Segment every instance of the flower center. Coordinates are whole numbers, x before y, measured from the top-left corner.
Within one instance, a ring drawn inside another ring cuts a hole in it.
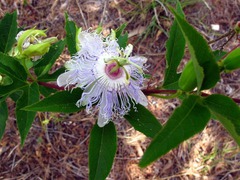
[[[114,60],[110,61],[110,62],[106,64],[105,69],[105,71],[109,78],[113,79],[114,80],[120,78],[122,76],[123,72],[122,68],[120,67],[116,61],[117,60]]]

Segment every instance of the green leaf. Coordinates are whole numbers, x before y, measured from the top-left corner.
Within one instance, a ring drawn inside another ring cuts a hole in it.
[[[169,38],[166,43],[166,59],[167,67],[165,72],[165,76],[163,86],[163,88],[168,89],[178,89],[178,83],[177,83],[180,76],[177,72],[178,65],[180,64],[182,58],[183,58],[185,46],[186,42],[181,30],[178,25],[176,20],[174,20],[173,24],[170,30],[170,34]],[[184,17],[184,14],[181,7],[181,5],[177,0],[177,11],[181,17]]]
[[[19,80],[15,78],[11,78],[13,82],[13,83],[7,86],[0,86],[0,96],[3,96],[14,93],[15,92],[22,88],[23,88],[28,85],[27,84],[27,83],[20,81]],[[0,73],[1,71],[1,66],[0,68]]]
[[[46,74],[38,78],[39,81],[44,82],[56,81],[59,75],[65,72],[67,70],[63,67],[59,69],[54,72],[55,73],[50,74]]]
[[[217,118],[219,119],[219,120],[229,132],[237,142],[240,146],[240,110],[238,105],[230,98],[226,96],[218,94],[214,94],[209,96],[204,99],[204,102],[210,110],[213,115]]]
[[[6,125],[6,122],[8,118],[8,109],[7,105],[5,101],[1,101],[3,102],[0,102],[0,141],[4,133]]]
[[[124,35],[120,35],[118,38],[118,43],[120,47],[124,49],[127,45],[128,39],[128,35],[127,31]]]
[[[42,100],[36,103],[29,106],[23,108],[23,110],[32,111],[51,112],[60,112],[69,113],[76,112],[84,108],[85,107],[80,107],[79,109],[76,105],[76,102],[80,99],[82,94],[82,90],[78,88],[71,91],[61,91],[49,96]]]
[[[155,117],[150,111],[143,106],[139,104],[138,104],[136,105],[135,105],[137,109],[132,108],[130,112],[126,115],[124,116],[133,127],[137,130],[141,132],[147,136],[152,138],[160,131],[162,127],[158,120]]]
[[[73,21],[69,21],[67,13],[65,13],[65,18],[66,22],[65,26],[66,34],[66,40],[68,48],[69,51],[71,55],[73,55],[77,52],[76,43],[76,39],[77,27]]]
[[[240,48],[237,48],[232,51],[224,58],[223,63],[225,69],[228,70],[234,70],[240,68]]]
[[[10,85],[4,86],[0,86],[0,96],[5,96],[5,95],[13,93],[15,91],[16,91],[25,86],[27,86],[26,79],[27,79],[27,75],[24,69],[17,59],[14,58],[4,54],[0,52],[0,74],[3,74],[11,78],[12,83]]]
[[[191,95],[187,99],[183,100],[182,105],[176,109],[166,124],[162,129],[155,137],[147,149],[140,162],[141,168],[146,166],[169,151],[177,146],[181,143],[202,130],[203,130],[210,118],[210,114],[209,110],[205,107],[199,104],[200,97]]]
[[[18,90],[8,96],[15,102],[17,102],[18,99],[22,96],[23,92],[22,90]]]
[[[115,30],[116,34],[116,38],[119,38],[121,35],[123,31],[126,27],[126,23],[123,24]]]
[[[12,47],[16,40],[15,39],[15,38],[17,34],[17,15],[16,10],[14,13],[10,14],[7,13],[1,21],[0,24],[0,52],[7,53],[11,50]]]
[[[227,52],[219,50],[215,50],[217,51],[213,51],[213,54],[215,58],[215,61],[218,61],[222,59],[227,53]]]
[[[39,101],[39,95],[38,84],[35,82],[29,86],[22,89],[23,93],[22,95],[18,100],[16,104],[16,110],[17,124],[21,138],[21,145],[23,145],[27,135],[35,118],[36,112],[31,112],[22,110],[23,107],[30,105],[38,101]]]
[[[52,88],[50,88],[43,86],[40,85],[39,88],[40,93],[44,96],[47,97],[55,93],[56,93],[57,90]]]
[[[7,55],[0,52],[0,68],[0,73],[2,73],[8,75],[10,78],[15,77],[15,78],[20,80],[21,81],[26,81],[27,77],[27,73],[26,73],[24,68],[23,67],[19,62],[19,60]],[[1,69],[5,69],[3,70],[1,70]]]
[[[111,169],[116,152],[117,146],[117,139],[115,127],[113,123],[109,122],[108,124],[101,128],[96,124],[95,125],[92,130],[90,135],[89,152],[89,171],[90,169],[89,178],[91,180],[105,180],[109,173]]]
[[[51,46],[49,51],[38,61],[40,61],[35,67],[35,72],[38,77],[40,77],[44,75],[49,72],[49,71],[62,52],[64,48],[65,44],[65,41],[61,41],[63,40],[60,41],[56,43]]]
[[[7,86],[12,84],[13,82],[13,81],[10,77],[3,74],[0,74],[0,80],[1,78],[0,82],[0,86]]]
[[[183,34],[188,46],[191,56],[191,58],[193,61],[195,72],[197,78],[197,82],[198,92],[202,89],[207,89],[211,88],[217,83],[220,78],[220,74],[218,66],[215,60],[212,52],[206,41],[201,34],[200,34],[183,18],[176,12],[171,8],[170,8],[173,13],[178,24]]]

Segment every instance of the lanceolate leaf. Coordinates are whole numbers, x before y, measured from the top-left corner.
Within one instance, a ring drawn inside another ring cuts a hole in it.
[[[56,93],[57,90],[55,89],[43,86],[40,85],[39,88],[40,93],[44,96],[47,97],[54,93]]]
[[[227,52],[219,50],[215,50],[217,51],[213,51],[213,55],[214,55],[216,61],[218,61],[222,59],[227,53]]]
[[[211,88],[216,84],[220,77],[219,74],[219,69],[212,52],[205,39],[183,18],[176,12],[171,8],[170,8],[173,13],[178,24],[184,36],[188,46],[194,66],[197,79],[198,89],[198,90],[203,89],[207,89]]]
[[[240,111],[239,106],[230,98],[219,94],[215,94],[205,98],[204,102],[210,110],[215,117],[219,119],[219,120],[229,132],[237,142],[240,146]]]
[[[124,49],[127,45],[128,39],[128,33],[123,34],[125,35],[120,35],[118,38],[118,43],[120,47]]]
[[[22,82],[15,78],[12,78],[13,82],[13,83],[7,86],[0,86],[0,96],[4,96],[10,94],[11,94],[16,91],[17,91],[22,88],[28,85],[27,84],[27,83]],[[0,73],[1,71],[1,66],[0,68]]]
[[[234,70],[240,68],[240,49],[239,47],[235,49],[224,58],[223,63],[224,66],[226,70]]]
[[[40,61],[35,67],[35,72],[38,77],[40,77],[44,75],[49,72],[49,71],[55,62],[62,52],[64,48],[65,44],[65,41],[62,41],[62,40],[52,45],[48,53],[45,54],[39,61]]]
[[[15,77],[15,78],[20,80],[21,81],[25,81],[27,79],[27,75],[22,65],[18,62],[19,60],[7,55],[0,52],[0,69],[6,69],[5,70],[5,72],[6,73],[2,72],[4,74],[8,75],[10,78]],[[0,71],[1,74],[1,70],[0,70]],[[2,70],[3,72],[4,70]]]
[[[39,81],[44,82],[56,81],[59,75],[65,72],[67,70],[63,67],[57,70],[51,74],[46,74],[38,78]]]
[[[184,54],[185,44],[185,39],[180,28],[175,19],[174,21],[170,31],[170,35],[168,40],[166,44],[166,53],[167,69],[166,67],[164,82],[163,87],[166,89],[178,89],[178,85],[177,81],[178,81],[180,75],[178,74],[177,73],[177,69],[180,62]],[[184,17],[184,14],[181,7],[181,5],[177,0],[177,11],[181,17]]]
[[[0,102],[0,141],[4,133],[6,125],[6,122],[8,118],[8,109],[7,105],[5,101],[1,101],[3,102]]]
[[[72,91],[64,91],[58,92],[44,99],[43,100],[29,106],[23,108],[23,110],[31,111],[52,112],[60,112],[69,113],[76,112],[84,108],[85,107],[80,107],[79,109],[76,105],[76,102],[80,99],[82,94],[82,90],[80,89],[75,89]]]
[[[124,116],[133,127],[137,130],[141,132],[147,136],[152,138],[161,130],[162,126],[152,113],[143,106],[139,104],[137,104],[136,107],[137,109],[132,108],[131,110],[128,114]]]
[[[21,138],[21,145],[23,145],[26,137],[28,133],[36,114],[36,112],[31,112],[22,110],[22,108],[26,106],[34,103],[38,101],[39,101],[39,95],[38,84],[35,82],[29,86],[22,89],[23,93],[21,97],[18,100],[16,104],[16,111],[17,123]]]
[[[15,38],[17,34],[17,15],[16,10],[14,13],[10,14],[6,14],[4,18],[1,20],[0,25],[0,52],[7,53],[11,50],[12,47],[16,40],[15,39]]]
[[[0,74],[3,74],[10,77],[12,81],[12,83],[6,86],[0,86],[0,96],[4,96],[5,95],[10,94],[25,86],[27,86],[27,83],[25,82],[27,78],[27,75],[24,69],[17,59],[14,58],[4,54],[0,52]]]
[[[96,124],[95,125],[92,130],[90,135],[89,152],[89,171],[90,169],[89,178],[91,180],[105,180],[109,173],[111,169],[116,152],[117,143],[117,139],[116,132],[114,124],[111,121],[110,123],[101,128]]]
[[[183,101],[181,106],[176,109],[173,114],[159,133],[155,137],[147,149],[140,162],[141,168],[146,166],[169,151],[177,146],[181,143],[195,134],[203,130],[210,118],[210,113],[208,109],[198,103],[200,98],[201,97],[191,95]]]
[[[126,24],[125,23],[123,24],[118,28],[115,30],[116,34],[116,38],[120,37],[123,31],[126,27]]]
[[[68,48],[69,51],[71,55],[73,55],[77,52],[76,43],[76,38],[77,28],[74,22],[69,20],[67,14],[65,14],[65,18],[66,22],[65,26],[66,34],[66,40]]]

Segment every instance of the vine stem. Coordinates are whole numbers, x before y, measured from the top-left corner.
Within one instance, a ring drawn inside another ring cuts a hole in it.
[[[169,95],[169,94],[173,95],[171,94],[175,94],[179,91],[175,90],[168,90],[152,89],[143,89],[142,92],[147,96],[149,96],[153,94],[165,94]],[[65,90],[64,87],[59,87],[58,85],[50,83],[42,82],[38,82],[38,84],[46,87],[58,90]],[[240,99],[236,98],[230,98],[235,102],[240,104]],[[211,95],[212,94],[208,94],[203,92],[201,94],[202,97],[206,97]]]

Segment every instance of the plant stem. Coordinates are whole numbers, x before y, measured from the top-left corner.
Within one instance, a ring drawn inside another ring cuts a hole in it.
[[[34,81],[36,81],[36,80],[32,75],[27,67],[26,62],[28,59],[23,59],[23,65],[26,72],[29,77]]]
[[[175,90],[169,90],[153,89],[143,89],[142,92],[147,96],[161,96],[156,94],[163,94],[170,95],[170,97],[174,97],[175,95],[179,93],[179,91]],[[65,90],[64,87],[59,87],[58,85],[50,83],[44,82],[38,82],[38,84],[46,87],[55,89],[60,90]],[[211,95],[212,94],[203,93],[202,91],[201,95],[202,97],[206,97]],[[236,98],[232,98],[233,102],[234,100],[235,102],[240,104],[240,99]],[[68,88],[71,89],[71,88],[72,87]],[[164,97],[167,98],[167,97],[168,96]]]

